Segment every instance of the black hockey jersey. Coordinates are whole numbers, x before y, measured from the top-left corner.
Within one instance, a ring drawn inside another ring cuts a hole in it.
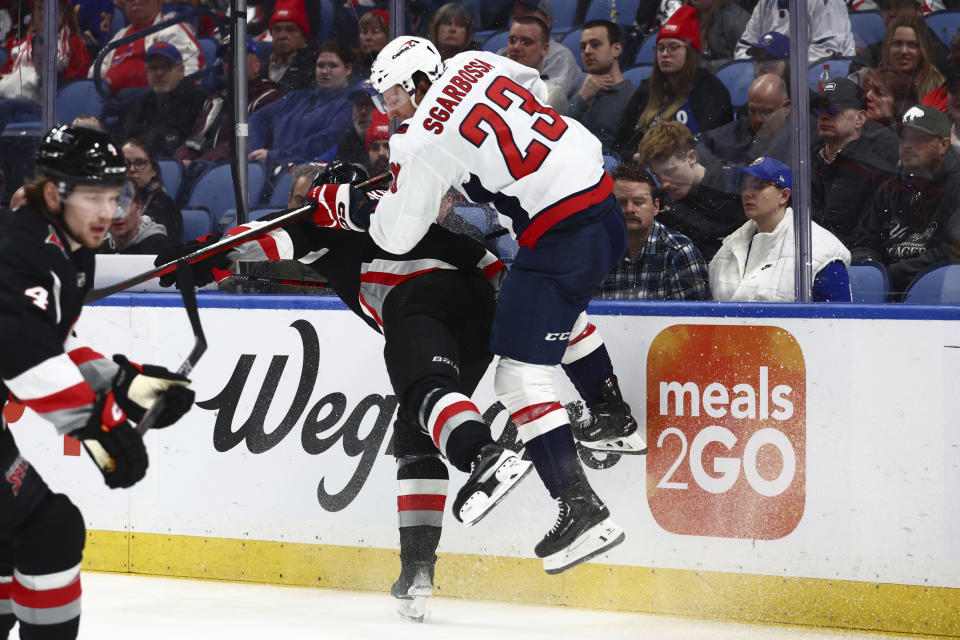
[[[86,425],[93,411],[97,394],[108,389],[119,366],[80,342],[73,329],[81,311],[85,295],[93,284],[95,259],[93,250],[81,248],[71,252],[66,237],[38,212],[25,206],[13,211],[8,209],[0,210],[0,395],[4,405],[9,394],[53,424],[59,433],[66,434]]]
[[[473,239],[447,230],[435,224],[431,225],[427,233],[412,250],[402,255],[391,254],[377,247],[368,234],[318,227],[309,220],[303,220],[237,246],[226,253],[230,260],[253,261],[296,259],[308,265],[324,278],[337,295],[372,327],[381,332],[383,303],[394,287],[419,275],[439,269],[453,269],[481,274],[497,286],[505,271],[505,266],[497,257]],[[258,226],[270,217],[232,229],[228,234],[233,235]]]

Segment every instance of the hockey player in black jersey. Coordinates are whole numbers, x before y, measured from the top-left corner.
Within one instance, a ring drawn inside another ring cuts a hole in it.
[[[36,150],[37,179],[26,186],[27,204],[14,211],[0,210],[0,397],[21,403],[54,425],[58,433],[80,438],[111,488],[128,488],[144,477],[148,462],[142,438],[132,427],[161,396],[166,400],[156,426],[170,426],[189,410],[194,396],[187,379],[158,366],[136,365],[117,354],[111,361],[79,341],[73,329],[94,276],[94,254],[118,209],[120,190],[126,179],[124,159],[107,135],[90,129],[62,126],[49,132]],[[53,493],[30,462],[23,458],[5,421],[0,422],[0,583],[0,639],[6,639],[18,620],[22,639],[63,640],[77,637],[80,612],[80,566],[86,531],[82,516],[66,495]]]
[[[506,267],[476,241],[434,225],[416,248],[399,257],[380,250],[367,235],[320,228],[308,219],[282,228],[192,265],[198,285],[226,275],[231,261],[297,259],[312,266],[352,311],[385,336],[384,359],[393,388],[400,401],[392,446],[397,465],[401,573],[390,592],[399,599],[401,615],[422,622],[426,597],[432,593],[434,569],[447,491],[448,472],[437,451],[469,476],[453,502],[454,517],[468,525],[475,524],[529,472],[532,464],[492,441],[490,430],[470,398],[492,359],[487,343],[495,305],[495,294]],[[358,183],[366,180],[366,173],[360,165],[332,164],[316,179],[320,183]],[[219,240],[219,236],[209,236],[160,253],[158,266]],[[259,221],[230,230],[232,235],[257,226]],[[162,277],[161,285],[173,285],[173,278]]]

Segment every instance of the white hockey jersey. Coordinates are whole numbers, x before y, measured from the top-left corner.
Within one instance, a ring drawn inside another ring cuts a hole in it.
[[[452,186],[473,202],[490,203],[498,210],[500,222],[524,245],[532,246],[543,232],[565,218],[603,199],[612,190],[612,181],[603,169],[601,142],[577,121],[560,116],[546,104],[547,88],[537,71],[490,52],[468,51],[446,61],[446,70],[425,95],[414,116],[404,122],[390,140],[390,168],[395,180],[371,217],[369,234],[381,248],[399,255],[413,248],[436,219],[443,194]]]
[[[855,44],[847,9],[843,0],[807,0],[809,32],[808,62],[812,63],[821,59],[839,56],[850,57],[856,54]],[[789,14],[786,0],[759,0],[734,51],[734,58],[739,59],[748,59],[747,50],[766,33],[773,31],[789,36]]]

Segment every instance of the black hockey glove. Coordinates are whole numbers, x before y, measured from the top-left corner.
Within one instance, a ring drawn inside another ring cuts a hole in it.
[[[194,391],[188,388],[189,382],[188,378],[159,366],[133,364],[124,355],[117,354],[112,357],[120,368],[112,383],[112,387],[117,403],[135,423],[140,423],[147,411],[163,396],[164,404],[153,426],[159,428],[171,426],[192,408],[194,397]]]
[[[100,397],[91,418],[83,428],[73,431],[70,435],[80,440],[91,457],[95,462],[103,475],[107,486],[111,488],[129,488],[144,477],[148,464],[147,454],[141,437],[127,420],[124,412],[115,400],[113,393],[107,393]]]
[[[197,287],[202,287],[218,279],[216,271],[229,271],[232,262],[226,257],[226,250],[209,256],[190,265],[193,274],[194,282]],[[155,261],[155,266],[159,266],[179,259],[217,242],[222,238],[222,234],[215,233],[206,235],[183,244],[163,249],[159,252]],[[176,284],[176,274],[175,270],[160,277],[159,281],[160,287],[169,287]]]

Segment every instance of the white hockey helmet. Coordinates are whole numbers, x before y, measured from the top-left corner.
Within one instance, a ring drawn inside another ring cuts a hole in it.
[[[412,77],[416,71],[423,72],[431,82],[435,82],[444,71],[444,64],[436,47],[428,40],[413,36],[401,36],[388,43],[378,54],[372,66],[370,80],[374,89],[381,95],[395,85],[400,85],[410,96],[416,107],[416,87]],[[378,104],[378,109],[383,105]]]

